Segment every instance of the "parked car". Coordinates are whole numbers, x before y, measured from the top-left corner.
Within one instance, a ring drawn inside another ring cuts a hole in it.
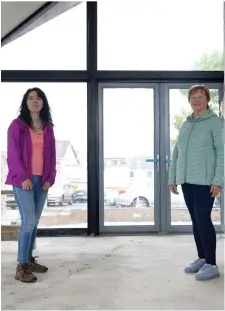
[[[116,206],[121,207],[149,207],[154,206],[154,191],[149,190],[145,189],[140,190],[133,188],[134,189],[130,189],[125,192],[119,194],[116,199]]]
[[[47,201],[47,206],[54,205],[62,206],[65,204],[72,205],[73,201],[73,190],[71,185],[70,184],[56,185],[58,184],[54,185],[49,189]]]
[[[16,210],[18,208],[15,198],[13,191],[12,193],[6,195],[6,207],[9,209]]]
[[[72,199],[74,203],[78,203],[76,202],[82,203],[86,203],[87,201],[87,191],[85,190],[77,190],[73,192]]]
[[[154,207],[154,190],[148,189],[130,189],[125,192],[119,194],[115,200],[115,203],[117,207]],[[186,205],[182,194],[181,192],[177,195],[171,195],[171,208],[186,208]],[[219,196],[215,199],[213,208],[220,207],[220,200]]]
[[[118,196],[119,195],[125,192],[126,192],[126,190],[122,190],[123,189],[119,190],[109,190],[109,191],[105,193],[105,199],[104,197],[105,205],[114,206],[116,205],[116,200]]]

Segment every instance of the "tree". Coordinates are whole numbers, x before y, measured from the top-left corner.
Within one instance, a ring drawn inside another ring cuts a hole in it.
[[[205,54],[198,60],[193,64],[193,70],[209,70],[222,71],[224,70],[223,59],[223,53],[221,52],[216,51],[210,54]],[[174,128],[179,132],[182,124],[190,113],[190,110],[187,109],[183,109],[182,111],[174,115],[172,123]],[[219,112],[219,95],[217,90],[210,90],[210,95],[211,99],[210,104],[211,108],[217,113]],[[181,94],[188,100],[188,90],[184,89],[186,90],[181,90]],[[173,149],[176,139],[171,139],[171,150]]]
[[[194,63],[193,70],[206,70],[223,71],[224,69],[224,64],[223,53],[221,52],[215,51],[210,54],[206,54],[206,53],[198,60]]]

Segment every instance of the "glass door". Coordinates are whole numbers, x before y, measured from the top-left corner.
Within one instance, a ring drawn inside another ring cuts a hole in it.
[[[100,162],[102,170],[101,184],[100,229],[101,232],[134,232],[160,231],[160,187],[159,130],[159,88],[157,84],[132,84],[120,83],[118,84],[99,84],[100,117],[103,121],[102,127],[100,131],[102,134],[102,152],[103,156]]]
[[[191,111],[188,99],[188,90],[193,84],[164,84],[161,89],[165,103],[165,114],[167,117],[165,124],[165,132],[168,135],[165,137],[166,145],[166,152],[165,156],[166,168],[166,182],[168,185],[168,173],[170,165],[172,151],[177,138],[178,133],[183,122],[190,113]],[[166,207],[167,231],[179,232],[180,231],[187,232],[191,230],[191,220],[183,198],[181,189],[178,186],[179,195],[177,196],[171,194],[167,188],[167,195],[165,203]],[[223,89],[223,84],[207,84],[210,90],[211,96],[211,102],[209,103],[212,109],[219,115],[221,115],[221,111],[220,106],[222,101]],[[222,194],[221,196],[216,198],[212,214],[212,219],[215,226],[218,231],[221,231],[224,220],[223,213],[224,213],[222,201]]]

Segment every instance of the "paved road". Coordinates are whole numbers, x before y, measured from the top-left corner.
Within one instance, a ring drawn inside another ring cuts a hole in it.
[[[65,204],[62,206],[55,205],[54,207],[54,205],[48,206],[46,204],[45,209],[46,210],[60,210],[65,209],[63,210],[79,209],[87,209],[87,203],[73,203],[73,205],[69,205]]]
[[[45,207],[45,210],[63,210],[61,209],[67,210],[82,209],[80,210],[87,209],[87,203],[73,203],[72,207],[71,205],[64,204],[63,206],[56,206],[52,205],[52,206]],[[105,208],[113,208],[113,206],[105,205]]]

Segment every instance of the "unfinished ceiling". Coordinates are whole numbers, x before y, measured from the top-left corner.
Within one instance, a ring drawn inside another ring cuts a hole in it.
[[[46,2],[12,2],[6,1],[8,2],[1,2],[1,38],[5,37],[8,34],[25,20],[43,6]]]
[[[36,2],[14,1],[1,1],[1,37],[2,45],[6,44],[33,29],[37,27],[60,14],[74,6],[80,3],[76,1],[68,2]]]

